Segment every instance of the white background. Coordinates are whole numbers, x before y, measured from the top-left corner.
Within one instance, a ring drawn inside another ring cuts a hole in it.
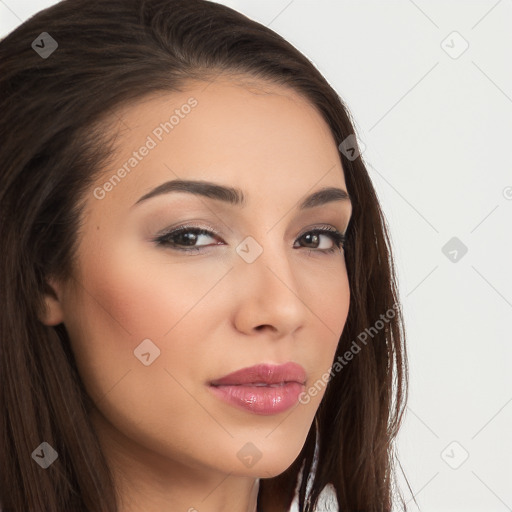
[[[512,317],[512,153],[512,4],[511,0],[459,1],[424,0],[376,1],[226,0],[222,2],[280,33],[313,61],[347,104],[356,121],[357,136],[367,146],[363,155],[390,225],[407,328],[411,378],[409,406],[398,444],[400,459],[421,511],[512,512],[512,356],[510,326]],[[0,0],[0,38],[38,11],[56,2],[48,1]],[[457,237],[469,250],[453,262],[441,250],[450,238]],[[418,510],[407,487],[403,488],[411,511]]]

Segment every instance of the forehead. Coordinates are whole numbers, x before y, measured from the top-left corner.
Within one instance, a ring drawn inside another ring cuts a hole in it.
[[[124,169],[122,180],[109,193],[109,198],[135,202],[143,192],[170,179],[196,179],[236,185],[245,191],[249,201],[257,196],[275,197],[286,189],[288,195],[301,197],[317,184],[324,186],[339,186],[346,188],[340,159],[332,133],[320,114],[306,99],[290,88],[253,79],[234,79],[223,77],[210,82],[190,82],[178,92],[159,92],[125,107],[116,113],[118,121],[115,157],[97,182],[102,184],[120,169]]]

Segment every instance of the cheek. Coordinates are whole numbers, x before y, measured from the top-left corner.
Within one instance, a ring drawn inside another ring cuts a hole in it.
[[[326,345],[334,350],[345,325],[350,303],[350,289],[344,257],[340,255],[336,258],[327,258],[324,264],[318,263],[312,271],[304,272],[303,283],[301,287],[307,292],[301,297],[305,305],[312,313],[311,321],[318,331],[318,335],[322,331],[320,338],[326,340]]]
[[[344,258],[340,261],[330,262],[324,266],[321,272],[317,272],[308,279],[307,289],[312,291],[305,297],[305,303],[313,314],[312,326],[314,324],[314,343],[307,342],[303,355],[310,365],[310,373],[306,388],[300,400],[301,404],[306,405],[314,414],[322,399],[331,376],[330,374],[340,337],[345,327],[350,304],[350,288]]]
[[[129,258],[116,248],[110,251],[99,262],[91,261],[85,271],[88,287],[92,296],[101,308],[96,308],[98,322],[108,329],[131,336],[134,341],[140,337],[161,338],[167,333],[191,311],[225,273],[230,268],[223,265],[200,262],[187,262],[166,256],[165,250],[136,251],[132,250]]]
[[[213,295],[210,291],[230,268],[220,264],[210,265],[203,262],[189,263],[185,272],[183,264],[175,263],[163,253],[153,251],[144,253],[133,248],[124,248],[119,245],[102,251],[100,257],[90,257],[82,261],[81,293],[80,300],[73,302],[73,311],[68,311],[66,326],[70,334],[76,359],[84,381],[88,383],[91,395],[102,396],[127,372],[131,372],[130,379],[136,378],[133,374],[154,367],[183,368],[200,350],[205,338],[201,328],[209,322],[209,318],[219,318],[218,309],[223,306],[217,301],[203,298]],[[150,352],[151,366],[145,366],[134,353],[145,339],[152,343],[145,342]],[[208,307],[198,307],[203,301]],[[169,386],[169,374],[164,379]]]
[[[210,351],[209,360],[205,361],[204,348],[209,342],[208,335],[223,316],[220,310],[228,306],[228,293],[219,294],[215,287],[230,268],[220,263],[191,262],[186,267],[161,258],[143,265],[143,257],[132,252],[130,258],[124,257],[125,251],[114,250],[102,252],[102,258],[92,258],[83,262],[81,279],[83,286],[79,299],[70,304],[66,323],[81,378],[88,393],[104,416],[121,430],[142,444],[155,443],[154,450],[161,452],[172,445],[176,451],[189,451],[191,442],[188,424],[183,421],[184,417],[214,430],[218,427],[187,390],[202,391],[201,386],[209,372],[209,364],[218,352]],[[144,339],[152,342],[147,346],[152,362],[146,366],[134,353]],[[170,431],[174,432],[172,442],[167,439]]]
[[[331,271],[328,276],[324,275],[323,282],[323,292],[317,293],[317,304],[318,310],[322,312],[320,316],[328,328],[337,340],[341,334],[346,322],[350,301],[350,289],[344,259],[334,268],[331,267]]]

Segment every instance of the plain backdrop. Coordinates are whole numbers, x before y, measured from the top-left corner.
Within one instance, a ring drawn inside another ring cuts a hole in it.
[[[410,365],[410,398],[404,425],[398,441],[400,460],[413,492],[403,487],[411,511],[419,510],[412,499],[413,493],[421,511],[512,512],[512,360],[511,337],[512,301],[512,77],[512,4],[511,0],[460,1],[422,0],[372,1],[233,0],[221,2],[277,31],[306,55],[344,99],[355,120],[358,138],[366,147],[363,154],[390,227],[406,323]],[[0,38],[37,12],[57,2],[49,1],[0,0]]]

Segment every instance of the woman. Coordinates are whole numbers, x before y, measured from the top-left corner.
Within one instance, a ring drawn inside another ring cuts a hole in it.
[[[4,306],[0,314],[1,438],[0,500],[4,511],[150,511],[175,510],[286,511],[295,497],[299,511],[315,511],[320,493],[332,490],[341,511],[392,509],[393,447],[405,403],[407,378],[403,326],[384,216],[357,147],[354,130],[342,101],[308,59],[273,31],[224,6],[202,0],[65,0],[29,19],[0,42],[2,158],[0,196],[2,254],[0,275]]]

